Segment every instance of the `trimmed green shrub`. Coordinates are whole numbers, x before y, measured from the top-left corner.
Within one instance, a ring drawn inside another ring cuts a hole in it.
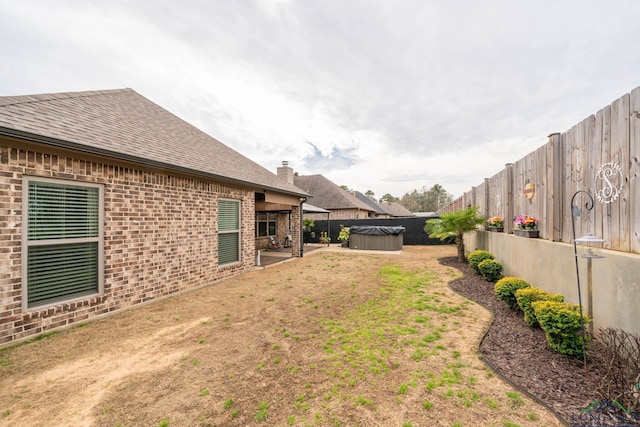
[[[580,317],[579,306],[576,304],[570,304],[554,301],[536,301],[531,303],[532,308],[539,323],[545,333],[548,345],[554,350],[562,354],[583,358],[583,349],[582,328]],[[583,320],[585,327],[590,320],[587,315],[583,315]],[[588,341],[589,336],[585,334],[585,341]]]
[[[517,310],[519,307],[514,293],[519,289],[530,287],[530,284],[523,279],[516,277],[505,277],[499,280],[498,280],[494,287],[494,291],[498,299],[504,302],[512,309]]]
[[[478,268],[480,272],[484,279],[490,282],[495,282],[499,280],[502,276],[502,272],[503,268],[502,263],[498,262],[493,259],[485,259],[479,263]]]
[[[524,319],[527,324],[532,327],[536,327],[539,326],[535,313],[531,305],[532,302],[537,301],[551,301],[564,302],[564,296],[560,294],[553,294],[536,287],[526,287],[515,290],[515,295],[519,308],[524,312]]]
[[[477,274],[482,274],[478,267],[481,262],[486,259],[494,259],[494,256],[489,252],[485,250],[475,250],[469,254],[467,258],[470,266]]]

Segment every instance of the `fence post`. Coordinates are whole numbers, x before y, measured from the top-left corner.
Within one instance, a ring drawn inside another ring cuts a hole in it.
[[[548,146],[547,187],[547,210],[545,213],[545,235],[552,241],[560,241],[562,237],[563,220],[562,215],[564,178],[563,180],[564,162],[563,156],[564,150],[561,144],[563,140],[560,133],[553,133],[548,136],[549,140],[547,146]]]
[[[489,210],[490,196],[489,178],[484,178],[484,208],[482,213],[484,216],[488,218],[489,216],[490,208]]]
[[[505,169],[503,191],[504,192],[503,196],[505,217],[504,218],[504,232],[508,234],[512,232],[513,227],[514,209],[513,180],[513,163],[505,163]]]

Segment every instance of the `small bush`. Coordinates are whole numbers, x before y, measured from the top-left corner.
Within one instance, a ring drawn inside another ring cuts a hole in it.
[[[546,336],[547,342],[552,349],[562,354],[583,358],[583,350],[582,327],[578,305],[554,301],[536,301],[531,303],[533,309],[536,317]],[[585,325],[590,321],[587,315],[583,315],[583,321]],[[588,335],[585,335],[585,341],[589,339]]]
[[[478,266],[478,267],[484,279],[490,282],[496,282],[501,278],[502,274],[503,267],[501,263],[492,259],[484,259]]]
[[[505,277],[497,281],[494,287],[494,291],[498,299],[504,302],[512,309],[519,309],[515,294],[516,290],[530,287],[530,284],[523,279],[516,277]]]
[[[536,327],[539,326],[535,313],[531,305],[532,302],[537,301],[551,301],[564,302],[564,296],[559,294],[552,294],[536,287],[526,287],[515,290],[515,295],[519,308],[524,312],[524,319],[527,324],[532,327]]]
[[[478,267],[481,262],[486,259],[494,259],[494,256],[489,252],[485,250],[475,250],[468,255],[468,260],[470,267],[478,274],[482,274]]]

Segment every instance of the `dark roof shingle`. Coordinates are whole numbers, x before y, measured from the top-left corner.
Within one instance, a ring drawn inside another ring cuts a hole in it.
[[[329,210],[344,209],[358,209],[366,211],[373,211],[375,210],[363,202],[357,199],[354,195],[340,187],[322,175],[309,175],[303,176],[295,175],[294,180],[295,186],[309,193],[312,197],[311,202],[315,205]]]
[[[149,164],[231,182],[298,195],[306,195],[303,191],[210,136],[130,89],[111,90],[0,97],[0,134],[24,138],[92,153],[100,155]]]
[[[364,194],[358,191],[354,192],[355,197],[366,204],[374,211],[379,215],[391,215],[391,213],[386,211],[379,203],[371,199]]]

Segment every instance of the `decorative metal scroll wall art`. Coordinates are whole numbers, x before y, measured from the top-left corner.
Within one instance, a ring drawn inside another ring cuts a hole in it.
[[[624,183],[624,177],[621,167],[615,162],[608,162],[601,166],[596,173],[595,178],[595,184],[596,188],[595,195],[599,202],[605,204],[615,202],[619,197],[622,191]]]

